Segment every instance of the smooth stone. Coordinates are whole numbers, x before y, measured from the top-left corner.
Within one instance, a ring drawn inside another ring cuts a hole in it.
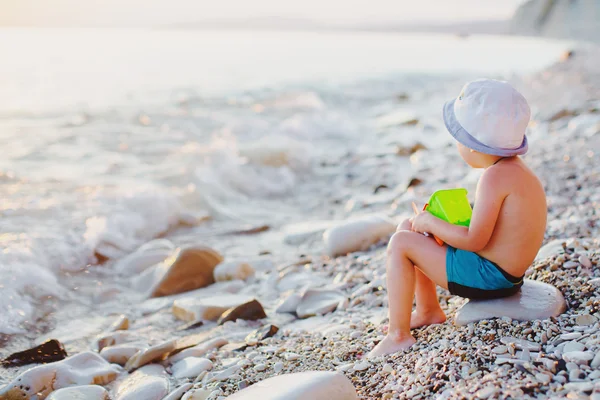
[[[188,357],[199,357],[203,356],[214,349],[217,349],[227,344],[229,342],[225,339],[221,338],[215,338],[206,341],[193,347],[185,349],[178,353],[170,357],[168,360],[170,363],[174,363],[184,359]]]
[[[207,400],[211,394],[213,392],[212,391],[204,389],[193,389],[184,394],[181,400]]]
[[[576,318],[576,324],[580,326],[587,326],[594,325],[598,320],[595,316],[588,314],[584,314],[582,315],[578,315]]]
[[[168,394],[169,384],[164,368],[156,363],[151,365],[147,365],[134,372],[123,381],[117,384],[114,390],[115,396],[115,400],[162,400]]]
[[[552,378],[550,375],[542,373],[536,373],[535,376],[536,380],[544,384],[548,384],[551,382]]]
[[[556,239],[549,242],[545,245],[541,247],[536,256],[535,261],[543,260],[557,254],[564,253],[563,243],[565,243],[567,239]]]
[[[358,396],[351,382],[347,377],[340,373],[319,371],[310,371],[276,376],[259,382],[228,397],[227,400],[308,400],[357,400]]]
[[[578,365],[587,365],[589,361],[594,358],[594,354],[590,352],[580,351],[571,351],[563,353],[563,359],[567,362],[572,362]]]
[[[239,319],[245,320],[254,321],[261,319],[268,317],[267,316],[261,303],[255,299],[248,302],[229,309],[222,314],[218,321],[218,325],[221,325],[226,322],[231,321],[235,321]]]
[[[594,388],[594,384],[590,382],[570,382],[566,384],[565,383],[564,388],[569,391],[586,392],[592,391]]]
[[[458,325],[465,325],[485,319],[508,317],[514,320],[522,321],[537,320],[541,320],[557,316],[564,312],[566,308],[566,304],[562,293],[552,285],[526,279],[520,291],[512,296],[504,298],[488,300],[470,300],[457,311],[455,317],[455,323]]]
[[[262,363],[261,364],[257,364],[253,369],[257,372],[262,372],[266,370],[268,368],[266,364]]]
[[[298,317],[305,318],[313,316],[326,314],[335,310],[340,302],[345,299],[345,295],[341,291],[320,289],[310,289],[305,292],[296,310]]]
[[[274,372],[277,373],[281,372],[283,370],[284,366],[285,365],[281,362],[276,362],[273,367]]]
[[[254,331],[246,336],[245,342],[250,345],[254,345],[267,338],[275,335],[279,330],[278,326],[272,325],[266,325],[261,328]]]
[[[508,350],[506,346],[500,345],[502,346],[497,346],[492,349],[492,352],[496,354],[503,354],[507,353]]]
[[[510,344],[514,344],[517,349],[537,352],[541,350],[541,345],[538,343],[512,337],[501,337],[501,342],[506,345]]]
[[[245,295],[229,294],[222,294],[209,297],[193,298],[190,297],[173,301],[172,311],[175,317],[181,320],[190,322],[202,319],[203,320],[217,321],[224,312],[230,309],[253,300],[253,298]]]
[[[71,387],[60,389],[51,393],[45,400],[109,400],[109,395],[107,390],[100,386],[96,385],[85,385],[81,386]]]
[[[358,363],[354,364],[353,369],[356,371],[362,371],[368,369],[371,365],[371,363],[367,361],[363,361],[361,362],[356,362]]]
[[[52,391],[75,385],[89,385],[94,384],[105,385],[113,381],[122,370],[119,366],[109,363],[97,354],[92,352],[83,352],[60,361],[32,368],[20,374],[11,382],[0,390],[0,400],[24,399],[37,400],[45,399]]]
[[[570,332],[572,333],[568,333],[562,334],[559,336],[561,340],[569,341],[578,339],[582,337],[582,334],[579,332]]]
[[[297,308],[300,303],[302,299],[302,295],[297,293],[292,293],[287,297],[278,305],[276,309],[276,313],[295,313]]]
[[[109,346],[102,349],[99,354],[106,360],[111,363],[117,364],[123,366],[128,362],[128,360],[141,350],[148,347],[142,343],[127,343],[113,346]]]
[[[200,247],[187,248],[179,250],[175,254],[164,261],[148,269],[135,279],[134,286],[139,290],[148,293],[149,297],[161,297],[190,291],[196,289],[205,287],[215,282],[213,274],[215,268],[223,259],[221,255],[214,250],[207,247],[198,246]]]
[[[563,353],[582,351],[585,349],[585,345],[582,343],[574,341],[570,341],[565,343],[563,349]]]
[[[141,350],[128,360],[125,366],[126,371],[131,371],[138,368],[155,361],[162,361],[170,355],[185,349],[196,346],[200,343],[206,341],[210,332],[206,332],[169,340],[154,346],[147,348]]]
[[[590,365],[593,369],[598,369],[600,366],[600,351],[598,351],[592,361]]]
[[[187,378],[194,378],[198,376],[201,372],[211,370],[214,364],[209,360],[205,358],[195,357],[187,357],[182,360],[175,363],[172,367],[172,375],[176,378],[180,379]]]
[[[95,340],[95,346],[98,351],[100,351],[106,347],[118,345],[132,342],[138,339],[138,336],[131,332],[127,331],[117,331],[107,334],[98,336]]]
[[[310,221],[284,226],[282,229],[283,239],[284,243],[295,246],[297,246],[310,240],[318,238],[327,229],[335,225],[335,221]]]
[[[67,353],[65,350],[63,345],[58,340],[52,339],[39,345],[27,350],[11,354],[3,360],[0,364],[5,367],[16,367],[36,363],[49,363],[63,360],[67,357]]]
[[[129,329],[130,324],[130,320],[129,319],[126,315],[122,314],[117,317],[115,321],[111,324],[107,330],[108,332],[112,332],[116,331],[125,330]]]
[[[336,226],[328,229],[324,232],[323,236],[326,252],[328,255],[333,257],[359,251],[364,251],[374,244],[394,233],[397,225],[392,219],[382,215],[370,215],[343,222]]]
[[[163,400],[180,400],[185,393],[194,386],[193,385],[192,383],[185,383],[167,395]]]
[[[221,371],[217,373],[216,374],[212,379],[214,381],[224,381],[228,379],[239,371],[242,367],[239,365],[234,365]]]
[[[590,260],[587,256],[583,255],[581,255],[578,259],[579,263],[586,268],[590,269],[592,268],[592,264]]]
[[[254,276],[255,272],[254,268],[250,265],[248,263],[235,261],[230,261],[218,264],[213,273],[215,281],[219,282],[223,281],[238,280],[242,280],[244,281],[253,276]]]
[[[498,392],[500,389],[490,385],[476,392],[476,397],[480,399],[486,399]]]
[[[121,259],[115,263],[114,270],[119,274],[127,276],[133,276],[141,273],[150,267],[162,262],[166,259],[173,253],[174,249],[149,249],[145,251],[141,251],[139,250],[134,252]]]

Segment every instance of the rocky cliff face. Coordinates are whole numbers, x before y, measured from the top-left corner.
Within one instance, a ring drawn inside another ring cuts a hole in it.
[[[549,37],[600,42],[600,0],[529,0],[517,10],[511,24],[511,32],[518,35],[536,35]]]

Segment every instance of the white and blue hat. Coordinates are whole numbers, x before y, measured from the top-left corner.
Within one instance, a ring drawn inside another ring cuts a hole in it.
[[[481,79],[467,83],[463,88],[458,98],[449,101],[444,105],[443,116],[446,127],[451,135],[459,142],[465,146],[476,151],[487,154],[506,157],[525,154],[528,149],[526,131],[531,115],[529,106],[525,98],[507,82],[489,79]]]

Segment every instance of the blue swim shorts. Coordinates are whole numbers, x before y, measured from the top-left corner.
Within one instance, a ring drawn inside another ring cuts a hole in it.
[[[480,256],[475,253],[447,246],[446,267],[448,284],[448,288],[451,294],[466,298],[475,299],[489,299],[505,297],[514,294],[519,290],[523,283],[523,277],[518,278],[507,273],[494,263]]]

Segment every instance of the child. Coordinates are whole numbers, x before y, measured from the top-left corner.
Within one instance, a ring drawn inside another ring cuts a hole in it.
[[[443,115],[446,128],[457,141],[458,151],[466,163],[473,168],[485,168],[478,184],[470,227],[449,224],[425,211],[402,223],[391,239],[388,248],[387,271],[387,287],[389,299],[389,327],[387,335],[370,353],[371,358],[409,348],[416,341],[409,329],[441,323],[447,319],[437,300],[436,284],[449,290],[451,294],[469,298],[494,298],[507,296],[517,292],[522,284],[525,271],[533,261],[543,241],[546,223],[547,209],[544,191],[540,181],[518,156],[526,153],[528,145],[525,133],[530,117],[530,109],[524,97],[506,82],[485,79],[471,82],[465,85],[458,98],[450,101],[444,106]],[[437,236],[446,244],[440,247],[436,241],[423,235],[424,231]],[[416,309],[411,315],[413,300],[416,295]]]

